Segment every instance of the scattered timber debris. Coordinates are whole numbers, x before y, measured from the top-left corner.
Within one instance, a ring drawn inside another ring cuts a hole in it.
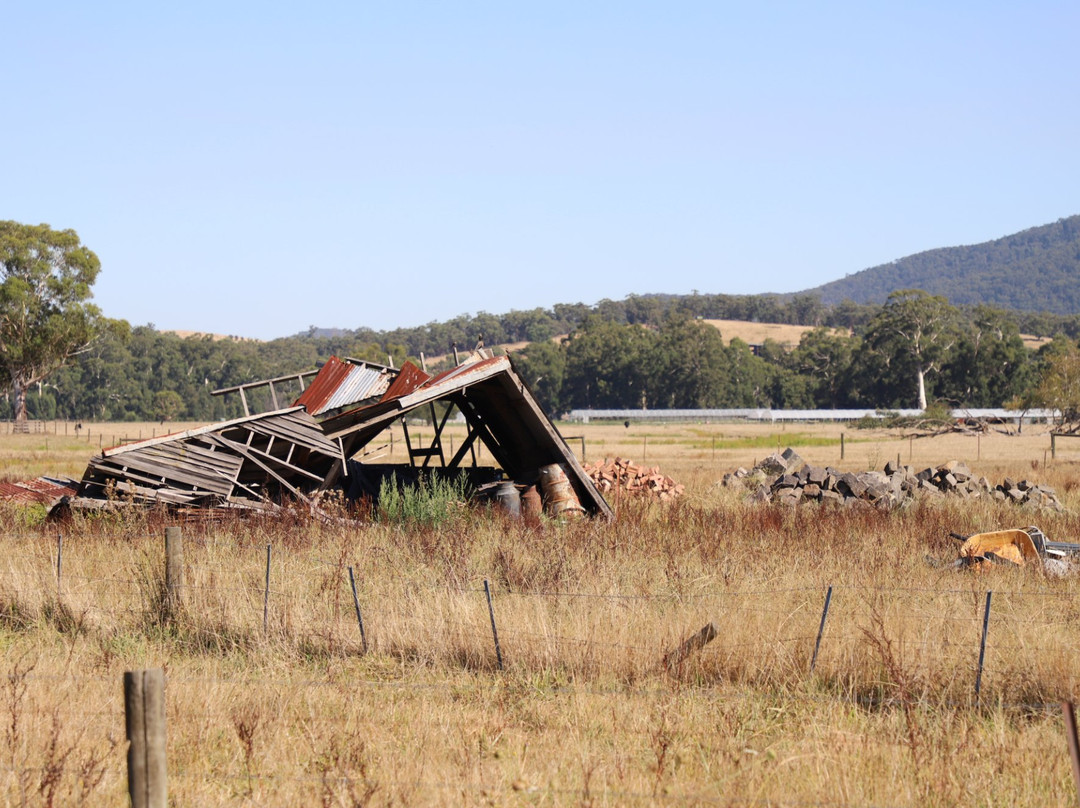
[[[1050,575],[1061,576],[1070,574],[1080,570],[1080,544],[1050,541],[1037,526],[1022,528],[1007,529],[965,536],[955,533],[949,535],[962,543],[955,567],[981,571],[992,565],[1002,565],[1008,567],[1038,566]]]
[[[650,467],[640,466],[627,459],[617,457],[592,464],[586,464],[583,469],[602,493],[617,490],[640,496],[652,497],[661,501],[670,500],[682,495],[685,489],[683,485],[660,473],[659,467]]]
[[[974,435],[995,432],[1006,435],[1015,435],[1016,431],[1009,428],[998,418],[970,417],[951,419],[945,421],[935,420],[924,420],[914,424],[913,431],[903,434],[903,438],[915,438],[934,437],[949,434],[961,434]]]
[[[479,351],[457,366],[433,376],[408,362],[401,369],[355,360],[332,359],[319,370],[247,384],[214,393],[239,395],[245,414],[242,418],[107,449],[92,458],[74,496],[64,497],[64,508],[105,509],[116,503],[165,506],[172,509],[213,508],[273,512],[297,502],[319,515],[320,498],[338,490],[350,501],[377,499],[383,481],[416,482],[436,474],[463,474],[472,488],[505,477],[522,488],[543,483],[544,468],[552,478],[544,492],[546,508],[612,517],[612,511],[507,357]],[[386,431],[399,423],[405,432],[404,462],[386,463]],[[456,409],[467,424],[467,435],[456,448],[447,448],[443,430]],[[406,416],[429,418],[428,437],[420,443]],[[282,407],[281,397],[288,384],[299,384],[302,394],[289,406]],[[477,450],[482,445],[499,467],[477,465]],[[253,403],[268,400],[271,410],[255,413]]]
[[[750,470],[741,468],[725,476],[720,483],[725,486],[741,484],[752,489],[751,499],[793,505],[804,501],[829,502],[839,505],[866,503],[885,509],[894,508],[916,497],[992,498],[999,501],[1058,511],[1064,510],[1051,486],[1006,477],[1002,483],[995,486],[987,478],[974,475],[964,463],[954,460],[917,471],[914,467],[888,462],[882,471],[853,472],[806,464],[796,451],[788,447],[784,452],[771,455]]]

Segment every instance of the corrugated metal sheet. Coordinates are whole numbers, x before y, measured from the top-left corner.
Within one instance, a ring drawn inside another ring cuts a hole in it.
[[[410,400],[401,402],[403,406],[411,406],[411,398],[415,395],[422,395],[426,398],[443,395],[447,392],[464,389],[484,378],[503,372],[511,371],[510,360],[505,356],[497,356],[472,363],[460,365],[431,378],[409,393],[401,395],[400,398]],[[383,401],[389,400],[384,396]]]
[[[380,396],[390,387],[390,377],[386,372],[372,368],[361,366],[352,366],[348,374],[342,381],[327,403],[317,411],[310,414],[318,415],[324,412],[348,406],[372,398]]]
[[[385,370],[344,362],[332,355],[300,397],[296,400],[295,405],[303,406],[311,415],[318,415],[382,395],[391,385],[391,375]]]
[[[16,482],[0,482],[0,500],[27,503],[34,503],[51,504],[65,496],[73,496],[77,493],[78,485],[77,481],[44,477],[40,477],[35,479]]]
[[[430,380],[431,376],[410,362],[405,362],[399,372],[396,378],[382,397],[380,401],[385,402],[411,393]]]

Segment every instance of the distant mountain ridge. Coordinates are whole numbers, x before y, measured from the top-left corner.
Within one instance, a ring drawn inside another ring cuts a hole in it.
[[[1080,314],[1080,214],[981,244],[934,249],[860,271],[844,278],[798,293],[817,296],[826,304],[835,304],[847,299],[860,303],[881,303],[895,290],[917,288],[945,297],[954,305],[988,304],[994,307],[1025,312],[1047,312],[1064,315]]]

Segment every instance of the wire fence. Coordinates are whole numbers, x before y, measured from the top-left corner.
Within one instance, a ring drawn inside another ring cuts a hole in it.
[[[536,693],[554,697],[658,701],[686,687],[698,700],[833,704],[878,710],[933,696],[934,707],[961,710],[1006,710],[1056,719],[1061,707],[1056,698],[1027,697],[1075,684],[1059,677],[1058,660],[1074,660],[1080,648],[1080,608],[1072,592],[1049,586],[985,590],[969,577],[967,586],[920,587],[814,586],[743,587],[661,592],[590,591],[553,588],[517,589],[495,575],[457,582],[408,578],[389,570],[369,580],[356,579],[358,608],[354,613],[348,558],[328,559],[314,552],[189,540],[180,587],[183,609],[170,634],[179,646],[301,649],[332,668],[335,660],[368,654],[424,669],[428,660],[456,666],[471,676],[467,681],[414,681],[404,678],[167,675],[170,715],[192,712],[217,731],[236,732],[240,720],[231,704],[244,693],[346,691],[355,697],[383,693],[437,694],[449,701],[468,693],[489,693],[503,664],[517,686],[533,677]],[[3,541],[0,565],[0,624],[11,628],[46,621],[67,637],[91,633],[107,638],[153,633],[170,624],[162,609],[168,584],[164,556],[140,546],[120,560],[109,553],[108,564],[91,548],[43,544],[39,535]],[[8,712],[19,687],[110,692],[91,709],[64,707],[64,718],[82,733],[106,738],[123,728],[124,706],[114,675],[72,671],[44,674],[7,660]],[[178,780],[244,785],[245,804],[259,804],[253,784],[361,788],[367,781],[328,773],[267,774],[202,768],[188,764],[168,773]],[[773,804],[768,800],[691,793],[606,790],[593,792],[602,803]],[[507,784],[413,780],[417,792],[519,793]],[[323,712],[291,717],[278,731],[352,725],[356,714]],[[720,635],[668,666],[673,653],[709,619],[722,623]],[[45,700],[22,715],[32,725],[47,723],[52,709]],[[1012,690],[1019,671],[1029,680],[1045,674],[1053,685]],[[29,772],[38,780],[47,767],[2,766],[15,781]],[[469,719],[441,718],[444,725],[463,734],[477,730]],[[655,728],[630,726],[621,732],[648,745]],[[198,707],[200,695],[221,690],[234,695],[209,707]],[[867,803],[784,800],[791,805],[851,805]],[[899,665],[903,683],[882,678],[890,663]],[[581,791],[549,787],[540,793],[581,797]],[[727,683],[766,684],[741,692]]]
[[[898,644],[919,663],[918,649],[935,652],[934,660],[974,669],[980,656],[987,673],[1002,665],[1013,671],[1024,662],[1016,654],[1073,653],[1080,649],[1080,605],[1072,592],[1048,589],[982,590],[975,586],[930,588],[865,586],[726,588],[716,591],[652,592],[586,591],[542,588],[517,591],[504,581],[479,579],[457,583],[400,578],[389,572],[376,582],[355,577],[355,614],[347,560],[261,547],[243,549],[221,542],[191,541],[179,586],[184,609],[193,619],[246,632],[246,640],[298,638],[306,631],[342,649],[361,640],[362,623],[372,651],[394,654],[411,634],[452,633],[458,645],[466,641],[477,659],[495,651],[491,629],[496,628],[510,666],[525,667],[539,651],[549,652],[542,667],[550,666],[550,653],[567,648],[623,650],[645,667],[661,658],[680,637],[697,629],[692,621],[719,618],[726,635],[703,655],[718,656],[758,648],[762,659],[779,658],[796,667],[820,650],[826,668],[831,650],[849,659],[856,648],[868,651],[874,626]],[[144,626],[162,620],[165,566],[144,550],[108,559],[108,574],[87,574],[83,569],[102,570],[102,560],[69,547],[43,545],[39,536],[26,536],[33,549],[18,549],[19,539],[7,541],[0,569],[1,619],[11,624],[54,609],[56,617],[116,628]],[[198,554],[216,546],[228,549],[228,558],[199,558]],[[485,602],[491,594],[490,626]]]

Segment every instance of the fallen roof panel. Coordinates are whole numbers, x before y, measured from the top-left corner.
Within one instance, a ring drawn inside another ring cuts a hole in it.
[[[65,496],[74,496],[78,488],[78,483],[70,479],[41,477],[33,479],[15,482],[0,482],[0,500],[25,503],[32,503],[51,504]]]

